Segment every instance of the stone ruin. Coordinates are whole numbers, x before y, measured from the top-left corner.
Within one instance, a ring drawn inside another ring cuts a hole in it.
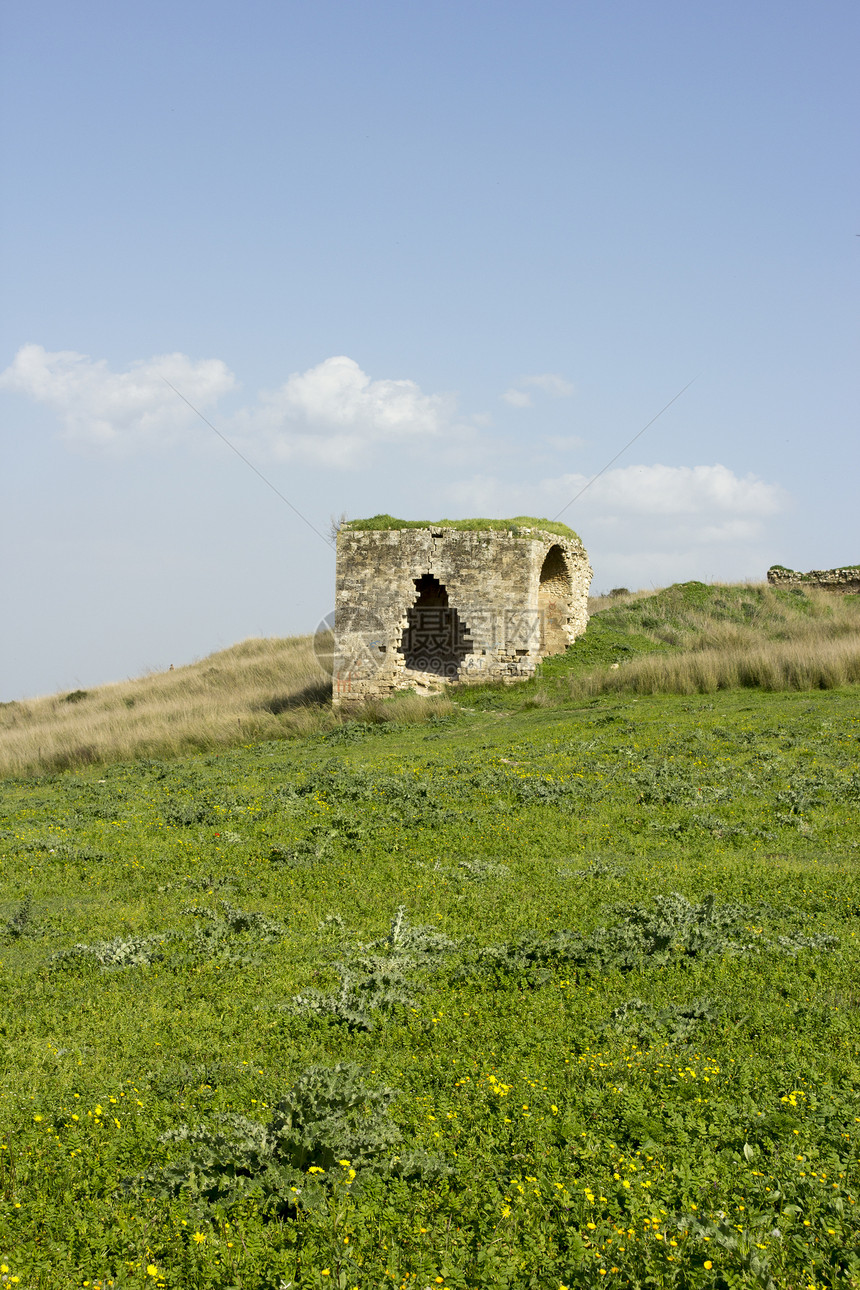
[[[334,641],[333,696],[334,705],[348,705],[409,690],[424,694],[438,693],[451,683],[512,682],[532,676],[541,658],[562,652],[587,628],[587,601],[592,572],[585,549],[576,534],[561,524],[541,529],[541,521],[491,521],[486,528],[465,527],[482,521],[411,525],[382,516],[369,521],[346,523],[338,531]]]
[[[775,564],[767,572],[768,584],[783,588],[800,587],[815,587],[842,593],[860,593],[860,566],[845,566],[828,570],[815,570],[803,573]]]

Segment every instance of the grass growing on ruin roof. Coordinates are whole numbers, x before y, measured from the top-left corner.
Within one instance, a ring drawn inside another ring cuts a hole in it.
[[[370,518],[343,522],[342,528],[358,531],[383,531],[405,529],[435,529],[442,528],[466,531],[505,531],[516,537],[528,537],[527,529],[535,529],[578,541],[580,536],[568,526],[557,521],[525,516],[503,519],[472,518],[459,520],[444,519],[437,522],[400,520],[384,513]]]

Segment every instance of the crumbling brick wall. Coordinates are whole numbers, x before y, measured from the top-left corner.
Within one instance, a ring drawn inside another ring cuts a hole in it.
[[[338,533],[333,692],[335,704],[346,704],[410,689],[429,694],[452,682],[511,681],[531,676],[541,658],[564,650],[588,625],[587,600],[592,571],[580,540],[538,529],[474,530],[435,526],[397,529],[351,529],[347,523]]]

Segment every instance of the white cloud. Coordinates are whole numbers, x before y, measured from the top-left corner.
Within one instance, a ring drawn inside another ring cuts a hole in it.
[[[657,464],[652,466],[637,465],[608,471],[589,486],[577,503],[577,508],[588,512],[594,519],[607,521],[628,515],[675,516],[693,516],[700,520],[720,514],[740,515],[760,519],[781,510],[785,499],[781,489],[751,475],[740,477],[724,466],[669,467]],[[572,473],[545,479],[532,485],[506,483],[494,477],[478,476],[454,485],[450,494],[454,500],[467,505],[480,498],[482,505],[493,504],[514,513],[525,504],[516,498],[531,497],[533,505],[542,505],[545,510],[554,512],[567,505],[588,483],[588,476]]]
[[[495,515],[533,514],[561,518],[582,534],[599,581],[602,567],[611,571],[612,583],[643,587],[678,578],[734,576],[738,566],[748,569],[747,577],[757,573],[764,556],[758,549],[766,534],[767,522],[785,508],[787,496],[780,487],[751,475],[740,476],[721,464],[671,467],[657,464],[612,469],[595,481],[572,506],[567,506],[589,481],[587,476],[573,473],[544,479],[531,485],[514,484],[491,476],[476,476],[451,486],[448,497],[464,513]]]
[[[508,389],[502,396],[513,407],[523,408],[532,406],[532,397],[525,389],[519,387],[529,386],[539,390],[545,394],[555,398],[572,396],[575,389],[574,385],[565,378],[555,373],[541,373],[521,377],[515,386]]]
[[[256,403],[219,422],[219,429],[262,457],[277,460],[300,459],[329,466],[353,467],[365,461],[379,445],[416,448],[441,441],[466,451],[477,433],[475,425],[455,422],[455,400],[448,395],[426,394],[410,379],[372,379],[350,357],[336,356],[291,377],[279,388],[261,394]],[[132,449],[166,443],[196,422],[195,413],[165,382],[165,378],[197,409],[211,413],[219,398],[237,388],[236,378],[222,360],[194,361],[179,352],[133,363],[126,371],[112,372],[107,363],[73,351],[49,352],[39,345],[24,345],[0,377],[0,389],[21,394],[55,409],[68,441],[102,449]]]
[[[724,513],[762,517],[774,514],[782,507],[782,495],[778,488],[751,475],[739,477],[722,465],[686,467],[657,466],[632,466],[609,471],[593,484],[583,498],[592,509],[598,506],[629,514],[700,517]],[[558,481],[558,487],[569,481],[572,496],[588,482],[583,476],[570,476],[567,481]]]
[[[557,374],[551,373],[544,373],[523,377],[519,384],[533,386],[554,397],[569,397],[575,392],[575,386],[565,378]]]
[[[195,419],[193,411],[165,384],[165,377],[199,409],[211,408],[220,396],[235,388],[235,377],[221,360],[194,361],[179,352],[136,362],[123,372],[112,372],[104,360],[97,360],[73,351],[48,352],[41,345],[29,344],[20,348],[9,367],[0,374],[0,388],[27,396],[56,410],[62,423],[64,437],[79,444],[107,448],[159,443],[171,438]]]
[[[529,407],[532,403],[531,397],[527,392],[513,388],[509,388],[502,396],[509,404],[515,407]]]
[[[232,425],[250,440],[264,443],[271,454],[281,460],[298,457],[330,465],[350,466],[358,464],[375,444],[414,445],[456,430],[453,422],[454,402],[449,396],[424,394],[416,383],[407,379],[371,379],[353,359],[338,355],[304,372],[293,374],[281,388],[262,394],[256,406],[239,412]]]

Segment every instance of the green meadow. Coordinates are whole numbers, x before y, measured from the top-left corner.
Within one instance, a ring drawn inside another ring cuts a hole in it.
[[[642,666],[742,647],[764,593],[726,592],[708,641],[681,620],[677,604],[709,599],[697,590],[607,605],[580,643],[526,686],[461,691],[416,722],[379,709],[302,734],[173,757],[101,762],[0,780],[0,1284],[43,1290],[77,1287],[285,1290],[289,1287],[556,1290],[566,1287],[860,1287],[860,704],[860,687],[824,670],[815,687],[777,670],[774,683],[688,671],[687,693],[660,692]],[[799,595],[797,621],[828,620],[826,601]],[[790,642],[782,626],[769,632],[784,664]]]

